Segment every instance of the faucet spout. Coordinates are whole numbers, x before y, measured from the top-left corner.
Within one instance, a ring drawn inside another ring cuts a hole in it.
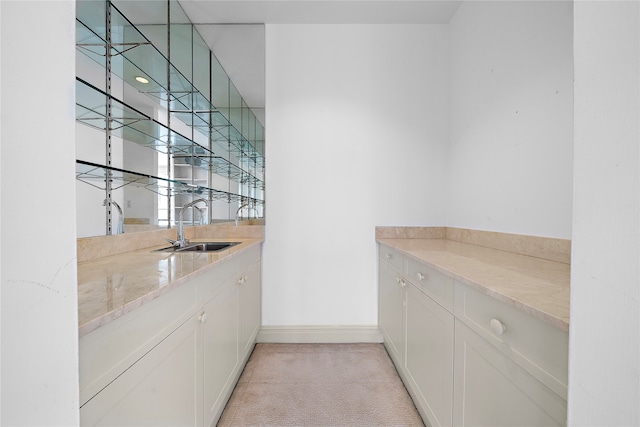
[[[240,211],[244,208],[248,206],[248,204],[246,203],[244,204],[242,204],[237,210],[235,216],[235,226],[238,226],[239,217]]]
[[[257,216],[257,212],[256,208],[251,206],[249,202],[243,204],[237,209],[235,217],[235,226],[238,226],[239,222],[239,215],[242,209],[247,208],[250,210],[253,209],[256,213],[256,218]]]
[[[184,231],[183,218],[184,212],[187,208],[191,207],[195,207],[196,204],[202,202],[206,204],[209,209],[209,201],[205,199],[201,198],[186,204],[182,206],[178,215],[178,229],[177,240],[172,244],[177,247],[182,247],[186,246],[190,241],[184,237]],[[202,213],[199,208],[195,208],[197,209]]]
[[[117,226],[115,234],[124,234],[124,215],[122,209],[119,204],[115,201],[111,199],[111,204],[117,208],[119,215],[118,226]],[[103,203],[103,207],[107,205],[107,199],[104,199]]]

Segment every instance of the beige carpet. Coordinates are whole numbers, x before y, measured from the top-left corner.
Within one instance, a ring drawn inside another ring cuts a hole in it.
[[[218,427],[270,426],[274,427],[295,426],[348,426],[352,427],[395,426],[423,426],[421,419],[382,344],[257,344],[235,389],[218,423]]]

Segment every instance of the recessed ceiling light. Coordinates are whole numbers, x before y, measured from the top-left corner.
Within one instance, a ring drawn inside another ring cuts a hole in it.
[[[144,84],[148,84],[149,82],[149,80],[141,76],[136,76],[135,79],[137,81]]]

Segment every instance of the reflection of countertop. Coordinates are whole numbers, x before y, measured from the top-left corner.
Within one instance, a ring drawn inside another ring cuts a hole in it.
[[[377,239],[378,242],[400,251],[408,256],[424,263],[457,280],[499,300],[517,308],[564,331],[569,330],[570,264],[542,259],[460,242],[442,239],[401,239]]]
[[[82,336],[132,310],[168,291],[181,285],[214,267],[224,260],[234,256],[253,246],[261,243],[264,239],[235,238],[231,239],[216,238],[215,241],[237,241],[241,243],[219,252],[203,253],[186,252],[188,253],[151,252],[167,244],[78,263],[78,295],[79,335]],[[211,240],[212,239],[193,239],[192,242]]]

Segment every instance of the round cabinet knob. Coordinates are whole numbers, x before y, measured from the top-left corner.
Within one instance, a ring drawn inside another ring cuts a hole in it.
[[[416,275],[418,279],[419,280],[421,281],[425,279],[425,275],[419,272]]]
[[[207,319],[207,315],[206,313],[202,313],[199,317],[200,324],[201,323],[203,324],[206,323]]]
[[[386,260],[387,259],[391,259],[392,258],[392,254],[388,253],[385,255]]]
[[[401,286],[403,289],[406,285],[406,282],[403,280],[401,280]]]
[[[396,281],[398,285],[399,284],[401,283],[401,279],[398,277],[396,277]]]
[[[493,332],[499,335],[501,335],[507,331],[507,327],[499,320],[495,318],[492,318],[490,322],[490,326]]]

